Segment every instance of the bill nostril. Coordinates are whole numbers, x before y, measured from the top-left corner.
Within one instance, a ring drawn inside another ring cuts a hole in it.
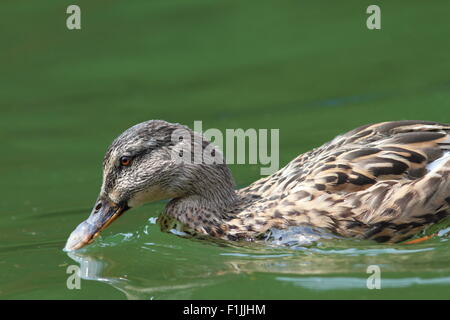
[[[100,201],[95,207],[95,212],[97,212],[102,208],[102,204]]]

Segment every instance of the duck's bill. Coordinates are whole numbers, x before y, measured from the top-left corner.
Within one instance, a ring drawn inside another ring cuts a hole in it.
[[[66,243],[64,250],[67,251],[71,251],[79,249],[93,242],[96,237],[115,220],[129,208],[126,204],[117,204],[107,199],[99,198],[88,219],[79,224],[76,228],[70,235]]]

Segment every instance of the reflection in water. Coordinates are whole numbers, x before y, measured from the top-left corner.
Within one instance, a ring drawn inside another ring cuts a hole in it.
[[[99,255],[74,252],[69,252],[68,256],[75,261],[79,263],[80,269],[80,277],[85,280],[94,280],[106,283],[124,293],[127,299],[131,300],[142,299],[152,299],[156,293],[179,290],[182,292],[197,287],[209,285],[211,281],[195,282],[178,285],[154,286],[144,287],[146,286],[139,286],[138,281],[134,284],[131,280],[121,277],[109,277],[104,274],[107,274],[106,269],[109,264],[113,264],[113,261]],[[179,299],[188,298],[181,295],[180,294]]]

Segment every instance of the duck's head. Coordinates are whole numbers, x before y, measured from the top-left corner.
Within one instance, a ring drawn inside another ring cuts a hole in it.
[[[160,120],[151,120],[131,127],[114,140],[106,152],[103,163],[103,181],[100,193],[92,211],[88,219],[81,223],[71,234],[64,249],[69,251],[78,249],[92,242],[99,233],[125,212],[130,209],[149,202],[166,199],[180,198],[200,193],[216,184],[218,180],[228,188],[233,188],[233,181],[229,170],[222,160],[221,151],[215,149],[213,145],[202,138],[201,134],[194,132],[187,127]],[[196,155],[195,150],[204,156],[212,155],[212,157],[199,159]]]

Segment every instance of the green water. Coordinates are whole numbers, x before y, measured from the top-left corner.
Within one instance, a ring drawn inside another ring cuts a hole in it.
[[[68,31],[65,26],[66,8],[73,1],[31,1],[3,0],[0,5],[0,144],[2,148],[0,175],[0,299],[193,299],[252,298],[256,299],[363,298],[450,298],[450,242],[447,235],[420,244],[392,246],[346,240],[327,240],[307,248],[275,248],[268,246],[223,246],[162,233],[150,217],[157,217],[165,203],[154,203],[128,212],[103,233],[102,238],[82,252],[70,256],[62,250],[68,235],[90,212],[101,185],[101,161],[108,144],[121,132],[133,124],[150,119],[163,119],[192,126],[194,120],[203,120],[203,128],[280,128],[280,161],[282,166],[297,155],[359,125],[386,120],[423,119],[450,123],[450,6],[448,0],[425,3],[421,1],[230,1],[185,0],[167,1],[77,1],[82,11],[82,31]],[[237,186],[245,186],[260,177],[258,165],[232,165]],[[367,5],[381,2],[382,30],[370,31],[365,26]],[[381,290],[369,290],[366,286],[368,265],[378,265],[381,269]],[[82,274],[81,289],[69,290],[66,285],[69,265],[80,265]]]

